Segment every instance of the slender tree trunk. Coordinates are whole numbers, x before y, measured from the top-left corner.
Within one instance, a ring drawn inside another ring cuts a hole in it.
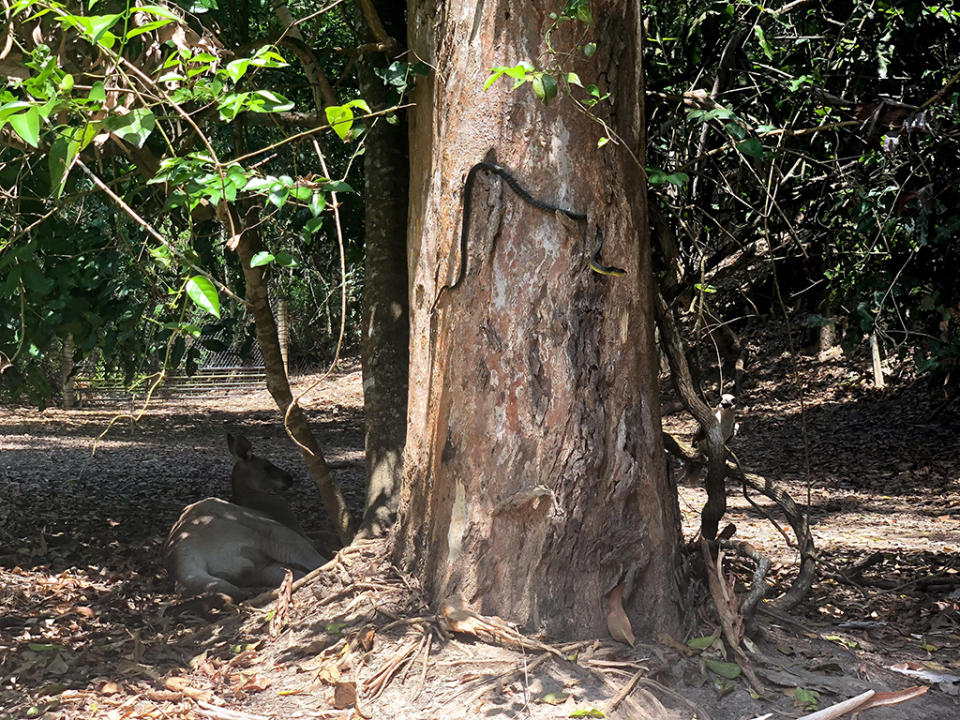
[[[434,2],[411,0],[408,13],[412,51],[437,70],[417,88],[411,119],[411,194],[409,248],[411,276],[411,386],[405,473],[395,559],[413,572],[434,602],[457,596],[476,612],[495,614],[556,636],[589,636],[607,632],[607,610],[626,581],[623,604],[637,636],[677,630],[679,513],[667,481],[660,431],[643,153],[640,5],[626,0],[592,3],[597,25],[586,29],[598,52],[563,68],[611,93],[617,104],[594,108],[623,140],[624,146],[596,147],[604,129],[564,98],[543,106],[528,85],[513,92],[506,81],[481,90],[490,68],[549,57],[543,38],[556,3],[452,0],[437,14]],[[522,201],[501,181],[481,172],[475,184],[467,258],[459,254],[464,182],[468,169],[491,152],[534,195],[554,205],[590,214],[607,238],[602,261],[628,268],[625,277],[608,277],[589,270],[595,235],[586,223],[567,222]],[[575,34],[571,22],[552,34],[553,47],[568,48]],[[462,259],[468,262],[463,283],[441,294],[440,287],[454,283]]]
[[[277,307],[276,313],[277,321],[278,339],[284,372],[289,378],[289,351],[290,339],[289,316],[289,302],[284,298],[279,298],[276,303]]]
[[[402,460],[406,429],[409,358],[409,321],[407,292],[406,233],[409,171],[407,156],[407,127],[404,114],[393,126],[380,117],[367,132],[364,160],[365,201],[365,260],[364,315],[361,350],[364,384],[365,438],[367,481],[367,498],[362,530],[367,535],[380,535],[393,526],[403,468]],[[373,70],[388,65],[391,59],[377,54],[364,56],[358,66],[361,95],[374,110],[381,110],[394,102],[382,80]],[[400,39],[405,35],[404,7],[392,0],[380,0],[369,5],[379,12],[379,28]],[[363,42],[378,40],[371,30]]]
[[[246,216],[235,220],[238,232],[234,249],[240,261],[245,281],[245,296],[254,317],[257,339],[264,361],[267,388],[282,414],[286,413],[293,400],[281,353],[277,327],[268,299],[268,290],[263,267],[251,267],[252,256],[263,247],[258,234],[259,209],[251,204]],[[354,528],[342,494],[334,481],[320,449],[310,429],[306,416],[297,405],[289,412],[287,428],[300,447],[301,453],[320,493],[322,503],[344,544],[349,543],[353,536]]]
[[[876,332],[872,332],[869,337],[869,341],[871,352],[872,367],[875,387],[884,388],[885,384],[882,367],[882,363],[878,340]]]
[[[69,409],[73,408],[76,402],[75,380],[73,375],[74,365],[73,357],[74,347],[73,334],[67,333],[63,339],[61,354],[61,387],[62,397],[61,404],[64,409]]]

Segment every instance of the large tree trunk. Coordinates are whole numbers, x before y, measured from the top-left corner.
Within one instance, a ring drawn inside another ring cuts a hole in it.
[[[593,3],[597,25],[587,33],[599,45],[595,57],[565,68],[613,93],[617,106],[595,108],[628,146],[596,148],[604,130],[566,98],[542,106],[528,85],[512,93],[506,81],[481,91],[490,68],[548,57],[543,39],[556,3],[475,2],[451,0],[438,15],[433,2],[410,0],[408,18],[412,53],[436,68],[429,81],[418,84],[411,119],[411,192],[409,246],[412,318],[408,437],[395,558],[417,576],[432,601],[461,596],[470,608],[563,636],[590,636],[606,632],[607,597],[623,579],[628,583],[624,604],[636,634],[647,638],[678,623],[676,568],[680,535],[677,503],[667,484],[660,430],[644,175],[627,150],[643,160],[640,4],[626,1]],[[566,222],[519,199],[501,180],[479,173],[474,192],[466,275],[461,285],[440,294],[457,277],[464,180],[469,169],[491,151],[536,198],[595,217],[607,238],[603,261],[628,268],[626,277],[601,276],[588,269],[595,236],[585,223]],[[551,37],[555,48],[569,47],[569,23]]]
[[[364,384],[365,438],[367,480],[367,498],[362,530],[366,535],[380,535],[393,526],[403,470],[402,456],[405,443],[409,360],[409,325],[406,260],[406,231],[409,171],[407,156],[407,127],[404,115],[393,126],[380,117],[365,137],[364,171],[365,191],[365,257],[364,316],[361,350]],[[375,74],[374,68],[388,64],[390,59],[377,54],[364,56],[358,65],[361,95],[375,111],[388,107],[392,101],[382,79]],[[404,6],[391,0],[382,0],[372,4],[379,12],[380,28],[401,40],[405,35]],[[371,30],[363,42],[379,40]]]

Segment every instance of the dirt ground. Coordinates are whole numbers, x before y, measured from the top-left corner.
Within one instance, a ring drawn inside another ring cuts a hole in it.
[[[520,637],[508,627],[479,638],[446,632],[409,579],[389,564],[383,542],[362,542],[343,551],[287,605],[258,609],[181,604],[160,567],[160,542],[184,505],[210,495],[227,495],[231,463],[224,431],[245,433],[257,452],[300,477],[290,502],[323,553],[334,556],[336,535],[316,511],[317,496],[264,391],[166,401],[150,407],[136,424],[104,406],[67,411],[0,408],[0,718],[215,718],[428,718],[530,717],[716,718],[795,717],[869,690],[894,691],[920,684],[931,689],[906,703],[866,711],[862,718],[960,719],[960,418],[919,382],[898,382],[882,392],[868,387],[862,367],[803,358],[804,409],[802,414],[788,358],[774,359],[740,398],[742,427],[730,445],[745,467],[781,482],[799,503],[809,502],[821,574],[806,602],[788,615],[762,613],[754,633],[753,678],[723,678],[734,658],[721,641],[693,650],[685,636],[631,648],[604,638],[566,645]],[[303,404],[354,513],[363,505],[362,387],[359,370],[350,365],[309,393]],[[768,598],[786,590],[796,571],[794,554],[766,515],[773,509],[762,497],[749,501],[732,486],[727,520],[737,525],[735,538],[749,541],[773,561]],[[695,479],[679,487],[685,539],[694,538],[704,497]],[[691,637],[708,636],[717,629],[707,590],[693,586],[700,603]],[[665,394],[665,429],[687,440],[694,426]],[[742,590],[751,581],[752,566],[737,557],[726,563]]]

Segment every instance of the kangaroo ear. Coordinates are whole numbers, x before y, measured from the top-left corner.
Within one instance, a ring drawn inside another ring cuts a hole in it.
[[[249,460],[251,455],[252,446],[249,440],[243,436],[227,433],[227,440],[229,449],[235,458],[242,460]]]

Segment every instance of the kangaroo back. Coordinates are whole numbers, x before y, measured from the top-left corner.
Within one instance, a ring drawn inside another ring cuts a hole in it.
[[[276,587],[282,580],[285,568],[291,569],[298,577],[322,565],[326,561],[302,535],[259,512],[216,498],[207,498],[186,507],[169,533],[164,549],[166,569],[176,583],[179,591],[185,594],[224,593],[236,601],[249,597],[265,587]]]

